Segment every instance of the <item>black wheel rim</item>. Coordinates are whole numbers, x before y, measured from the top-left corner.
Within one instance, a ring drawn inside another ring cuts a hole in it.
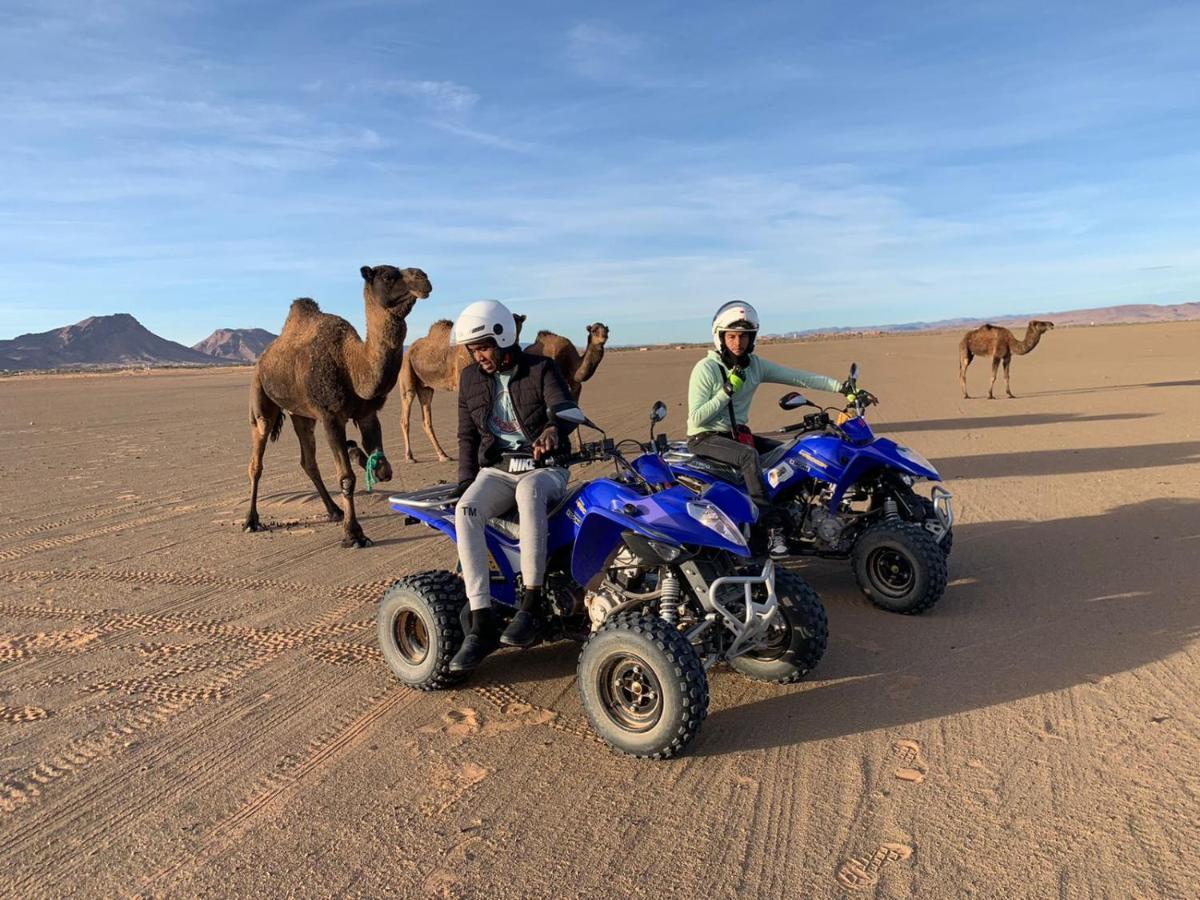
[[[911,591],[916,581],[916,570],[909,556],[894,548],[884,547],[873,551],[868,558],[867,564],[868,574],[875,589],[889,598],[903,598]]]
[[[424,623],[415,611],[406,609],[399,613],[393,623],[393,637],[396,648],[406,663],[415,666],[420,665],[429,654],[429,635]]]
[[[612,721],[627,731],[639,733],[651,730],[661,719],[663,708],[662,689],[658,678],[650,666],[638,656],[626,653],[619,653],[608,657],[600,668],[599,685],[600,700],[605,712]]]

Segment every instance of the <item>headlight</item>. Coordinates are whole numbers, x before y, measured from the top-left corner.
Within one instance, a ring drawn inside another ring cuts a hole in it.
[[[901,456],[911,461],[928,470],[934,470],[934,468],[928,459],[918,452],[907,447],[898,446],[897,451]]]
[[[714,531],[731,543],[746,548],[747,544],[736,525],[725,512],[710,502],[701,500],[687,502],[687,511],[691,517],[707,528]]]

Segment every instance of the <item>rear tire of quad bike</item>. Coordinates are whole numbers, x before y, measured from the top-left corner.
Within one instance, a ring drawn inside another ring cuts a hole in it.
[[[613,748],[636,757],[665,759],[678,754],[694,738],[707,714],[709,695],[706,673],[693,647],[679,631],[659,618],[646,616],[621,616],[606,621],[584,646],[578,662],[578,683],[583,705],[595,732]]]
[[[872,603],[888,611],[910,615],[919,614],[930,608],[941,598],[947,583],[946,557],[933,535],[920,526],[903,522],[882,522],[868,528],[855,543],[852,553],[852,564],[859,586]]]
[[[777,683],[795,683],[804,677],[820,662],[826,648],[828,633],[826,612],[818,595],[800,575],[789,571],[777,570],[775,586],[779,607],[769,633],[769,643],[764,647],[730,660],[731,668],[755,680]]]
[[[395,675],[408,686],[426,691],[449,687],[461,682],[465,676],[448,672],[449,663],[463,641],[459,613],[466,600],[461,580],[448,571],[428,571],[400,578],[386,592],[380,604],[377,616],[377,637],[383,657]]]

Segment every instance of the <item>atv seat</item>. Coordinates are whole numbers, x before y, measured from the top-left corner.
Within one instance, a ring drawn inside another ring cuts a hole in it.
[[[518,511],[515,507],[501,516],[489,518],[487,522],[488,526],[494,528],[512,540],[518,540],[520,535]],[[547,519],[551,519],[566,506],[574,501],[586,483],[582,482],[567,486],[562,499],[547,511]]]

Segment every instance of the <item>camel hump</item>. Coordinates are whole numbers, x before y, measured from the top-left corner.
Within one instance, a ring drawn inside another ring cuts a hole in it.
[[[289,313],[289,318],[294,317],[306,317],[322,314],[316,301],[310,298],[297,298],[292,302]]]
[[[431,336],[448,331],[453,328],[453,321],[448,319],[441,319],[430,325],[427,335]]]
[[[555,333],[549,330],[543,329],[538,332],[535,339],[535,342],[547,337],[553,336],[557,336]]]

